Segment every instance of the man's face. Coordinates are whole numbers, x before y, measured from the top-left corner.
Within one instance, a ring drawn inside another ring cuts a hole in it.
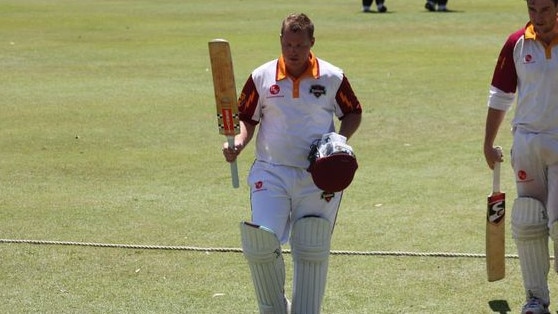
[[[552,32],[555,26],[557,17],[557,13],[558,8],[552,0],[527,0],[527,5],[529,14],[530,22],[534,25],[535,31],[538,35],[546,34],[547,33]]]
[[[286,29],[283,33],[280,39],[282,52],[288,71],[292,74],[297,75],[301,74],[306,68],[309,55],[314,42],[314,38],[310,38],[308,34],[303,31],[293,32]]]

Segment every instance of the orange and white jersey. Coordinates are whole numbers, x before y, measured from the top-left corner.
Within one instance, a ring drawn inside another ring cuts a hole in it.
[[[528,23],[525,27],[509,36],[500,53],[493,75],[488,103],[489,108],[508,111],[515,101],[517,91],[517,105],[512,123],[514,128],[529,132],[558,134],[558,42],[554,42],[548,46],[537,39],[532,24]]]
[[[308,167],[309,163],[307,159],[312,141],[321,138],[323,134],[334,131],[334,115],[341,120],[346,113],[362,113],[361,106],[342,70],[329,63],[317,58],[311,53],[310,60],[310,65],[304,74],[298,79],[294,79],[287,74],[284,61],[282,57],[264,64],[253,71],[244,86],[239,101],[239,116],[242,121],[255,125],[260,124],[256,140],[256,159],[272,164],[304,168]]]

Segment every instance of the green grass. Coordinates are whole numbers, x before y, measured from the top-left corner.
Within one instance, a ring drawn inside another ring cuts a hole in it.
[[[231,189],[228,167],[218,150],[225,139],[217,133],[206,41],[224,37],[231,42],[238,88],[255,67],[279,55],[278,35],[281,19],[291,11],[307,12],[316,24],[316,54],[344,69],[364,107],[363,125],[351,141],[361,165],[353,183],[345,194],[333,239],[333,250],[359,251],[484,253],[485,198],[490,189],[491,176],[481,152],[488,86],[497,55],[507,35],[528,21],[524,1],[450,1],[451,14],[427,14],[421,1],[387,1],[391,14],[362,14],[359,2],[313,0],[265,2],[250,0],[71,1],[3,0],[0,7],[0,238],[218,248],[239,248],[238,222],[249,218],[249,197],[245,179],[253,157],[252,145],[240,158],[241,188]],[[4,243],[0,245],[0,313],[256,313],[256,304],[247,267],[240,253]],[[491,313],[490,300],[506,300],[514,313],[519,310],[523,295],[517,259],[509,259],[506,280],[487,283],[483,258],[356,255],[333,255],[323,313]],[[508,192],[509,209],[516,194],[508,162],[504,165],[503,188]],[[508,150],[512,139],[503,127],[498,142]],[[515,254],[513,242],[507,238],[507,254]],[[554,273],[550,275],[551,290],[558,291]]]

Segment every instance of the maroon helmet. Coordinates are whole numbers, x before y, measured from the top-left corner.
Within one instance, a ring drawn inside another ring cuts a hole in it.
[[[310,153],[308,158],[310,162],[308,169],[316,186],[326,192],[338,192],[343,190],[349,186],[353,179],[358,166],[356,158],[351,146],[346,144],[346,138],[336,133],[328,133],[323,136],[321,140],[317,140],[312,144]]]

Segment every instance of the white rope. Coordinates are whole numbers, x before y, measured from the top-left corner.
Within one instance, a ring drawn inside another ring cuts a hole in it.
[[[96,243],[90,242],[59,241],[43,240],[2,239],[1,239],[0,243],[25,244],[50,245],[82,246],[93,247],[116,248],[152,250],[178,250],[204,252],[242,253],[242,248],[226,248],[204,247],[182,246],[147,245],[125,244]],[[393,251],[360,251],[338,250],[333,250],[329,253],[333,255],[368,256],[390,256],[413,257],[440,257],[463,258],[485,258],[487,254],[448,252],[415,252]],[[507,254],[505,258],[518,259],[518,255]],[[282,251],[288,254],[291,252],[288,248]]]

